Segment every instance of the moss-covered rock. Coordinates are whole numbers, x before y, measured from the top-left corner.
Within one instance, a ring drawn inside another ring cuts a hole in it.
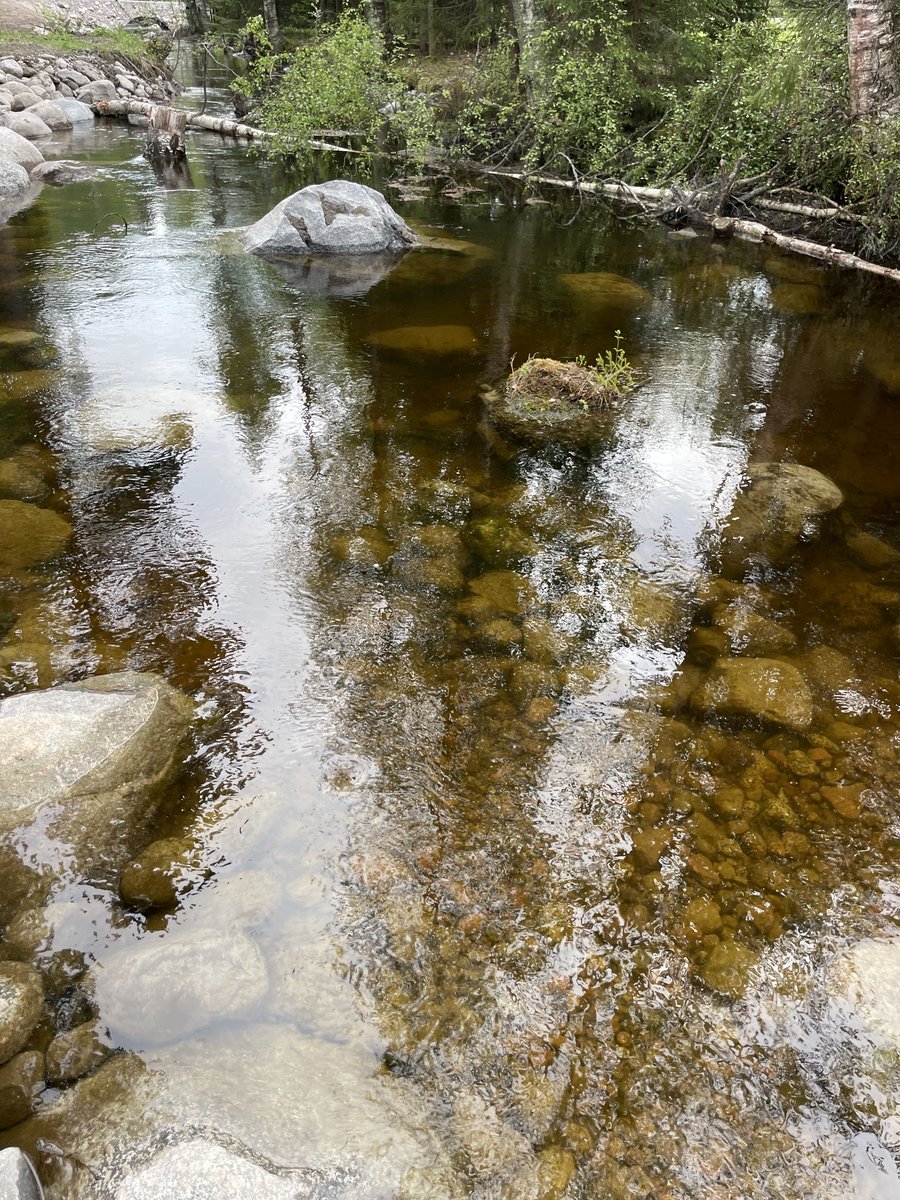
[[[72,531],[68,522],[56,512],[19,500],[0,500],[0,574],[9,574],[29,568],[59,555],[66,547]]]
[[[519,367],[499,386],[484,393],[484,399],[490,420],[505,435],[516,440],[538,445],[557,443],[572,448],[613,441],[620,398],[600,381],[596,373],[586,366],[547,358],[533,358]]]

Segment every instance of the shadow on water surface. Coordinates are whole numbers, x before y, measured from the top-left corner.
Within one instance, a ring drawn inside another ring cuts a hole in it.
[[[300,279],[232,251],[221,231],[253,221],[275,201],[273,176],[215,137],[194,142],[191,190],[168,189],[152,178],[133,133],[98,127],[65,151],[100,163],[98,179],[51,192],[0,232],[5,281],[0,296],[0,487],[72,524],[65,552],[41,565],[14,563],[0,589],[0,677],[7,692],[124,668],[157,671],[196,699],[200,716],[188,769],[130,852],[152,839],[183,863],[177,901],[157,909],[118,896],[116,860],[85,877],[60,860],[31,900],[4,895],[7,956],[38,958],[53,1011],[33,1045],[98,1015],[101,1042],[120,1051],[80,1080],[58,1083],[4,1140],[36,1149],[51,1197],[110,1196],[121,1173],[160,1144],[199,1132],[271,1169],[302,1169],[302,1195],[540,1197],[896,1197],[897,1026],[870,998],[896,974],[898,512],[896,508],[898,397],[886,294],[743,247],[679,241],[589,209],[571,224],[556,206],[411,204],[403,213],[447,245],[414,255],[358,291]],[[525,449],[504,440],[487,423],[478,391],[533,353],[593,359],[619,328],[643,378],[607,449],[595,452]],[[759,561],[747,577],[722,578],[715,549],[748,461],[812,465],[843,489],[845,503],[776,567]],[[799,668],[811,717],[767,725],[706,712],[696,697],[720,658]],[[90,232],[111,209],[127,217],[129,235]]]

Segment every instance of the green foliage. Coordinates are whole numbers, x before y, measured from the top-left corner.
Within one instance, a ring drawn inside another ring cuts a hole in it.
[[[243,32],[254,37],[259,52],[246,77],[232,85],[254,99],[253,115],[260,125],[276,134],[264,151],[279,157],[306,158],[310,154],[309,141],[318,130],[336,129],[357,131],[369,152],[378,146],[404,149],[420,162],[434,138],[434,125],[425,97],[407,91],[398,64],[387,58],[382,39],[359,12],[347,12],[294,52],[275,56],[259,17],[250,19]]]
[[[606,172],[621,153],[626,115],[634,94],[631,46],[625,34],[627,20],[617,4],[600,16],[576,17],[563,24],[551,24],[535,39],[534,60],[540,68],[540,78],[535,87],[532,106],[535,138],[527,159],[532,166],[546,163],[564,153],[586,173]]]
[[[900,253],[900,122],[896,121],[875,123],[856,131],[846,190],[848,200],[868,214],[862,248],[864,252],[879,255]]]
[[[683,94],[668,93],[664,123],[643,141],[636,162],[637,178],[690,180],[694,178],[714,178],[723,162],[729,166],[740,162],[743,176],[774,171],[779,180],[829,192],[845,170],[850,147],[847,114],[847,67],[844,20],[837,8],[823,11],[814,22],[798,16],[765,17],[749,22],[738,22],[710,44],[712,60],[707,74]]]
[[[594,364],[589,367],[584,356],[578,356],[575,364],[591,371],[597,385],[608,400],[621,400],[635,388],[638,378],[638,374],[625,353],[621,331],[616,329],[614,347],[603,353],[598,354]]]
[[[0,28],[0,44],[11,47],[26,46],[41,46],[63,51],[96,52],[105,55],[127,57],[138,65],[154,58],[148,46],[139,34],[120,29],[99,28],[88,33],[74,33],[64,21],[56,19],[51,24],[45,24],[44,33]]]
[[[441,89],[437,106],[437,115],[443,147],[455,156],[477,160],[486,160],[497,151],[507,147],[528,120],[517,75],[517,66],[514,43],[510,37],[504,37],[477,56],[452,82]]]

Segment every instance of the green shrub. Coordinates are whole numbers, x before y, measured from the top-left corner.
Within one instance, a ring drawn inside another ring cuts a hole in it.
[[[848,125],[846,34],[844,19],[837,8],[818,13],[815,22],[801,17],[764,17],[748,22],[738,22],[710,46],[715,59],[708,74],[685,93],[668,95],[667,115],[658,129],[643,142],[636,157],[635,176],[644,179],[713,179],[723,162],[730,166],[740,161],[742,175],[773,172],[777,181],[832,192],[846,171],[850,147]]]
[[[309,142],[315,131],[333,129],[358,131],[366,152],[380,148],[402,148],[421,161],[434,137],[433,121],[424,98],[407,90],[397,66],[385,56],[383,41],[361,14],[349,11],[292,53],[275,56],[256,17],[244,29],[254,35],[261,52],[249,71],[235,86],[253,98],[253,116],[260,125],[276,135],[262,146],[263,152],[280,157],[307,158],[311,152]]]

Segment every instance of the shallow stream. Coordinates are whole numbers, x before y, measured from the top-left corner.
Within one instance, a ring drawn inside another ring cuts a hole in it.
[[[61,137],[60,154],[97,167],[90,179],[53,190],[0,229],[0,458],[37,477],[34,499],[73,523],[70,549],[45,567],[0,579],[0,685],[5,693],[126,668],[158,672],[196,699],[199,713],[193,755],[146,837],[188,839],[192,864],[178,905],[146,914],[120,902],[114,866],[86,880],[57,863],[52,932],[35,950],[56,986],[54,1028],[79,1023],[93,1003],[116,1055],[72,1088],[45,1091],[37,1115],[2,1138],[35,1151],[51,1197],[106,1196],[136,1147],[199,1129],[279,1170],[302,1169],[306,1196],[394,1197],[892,1200],[900,1196],[900,990],[894,935],[900,936],[900,639],[900,296],[894,289],[747,245],[678,238],[597,206],[442,182],[396,205],[411,224],[458,243],[444,252],[414,253],[370,287],[278,268],[243,254],[228,231],[252,222],[301,183],[213,134],[191,138],[188,173],[159,179],[141,156],[141,130],[101,122]],[[486,421],[481,391],[532,354],[593,359],[619,330],[642,379],[609,444],[591,451],[525,448],[501,438]],[[814,466],[842,489],[844,504],[777,566],[757,562],[744,580],[720,580],[716,540],[750,461]],[[800,665],[816,699],[813,723],[803,731],[707,717],[688,701],[713,657],[739,651],[715,606],[732,601],[765,615],[775,656]],[[211,1018],[183,1021],[103,968],[137,942],[158,944],[162,972],[186,969],[204,930],[221,943],[221,977],[209,981]],[[882,1012],[848,978],[850,956],[873,949]],[[87,956],[92,1001],[76,971],[60,980],[61,953]],[[218,990],[239,996],[226,1018],[215,1018]]]

